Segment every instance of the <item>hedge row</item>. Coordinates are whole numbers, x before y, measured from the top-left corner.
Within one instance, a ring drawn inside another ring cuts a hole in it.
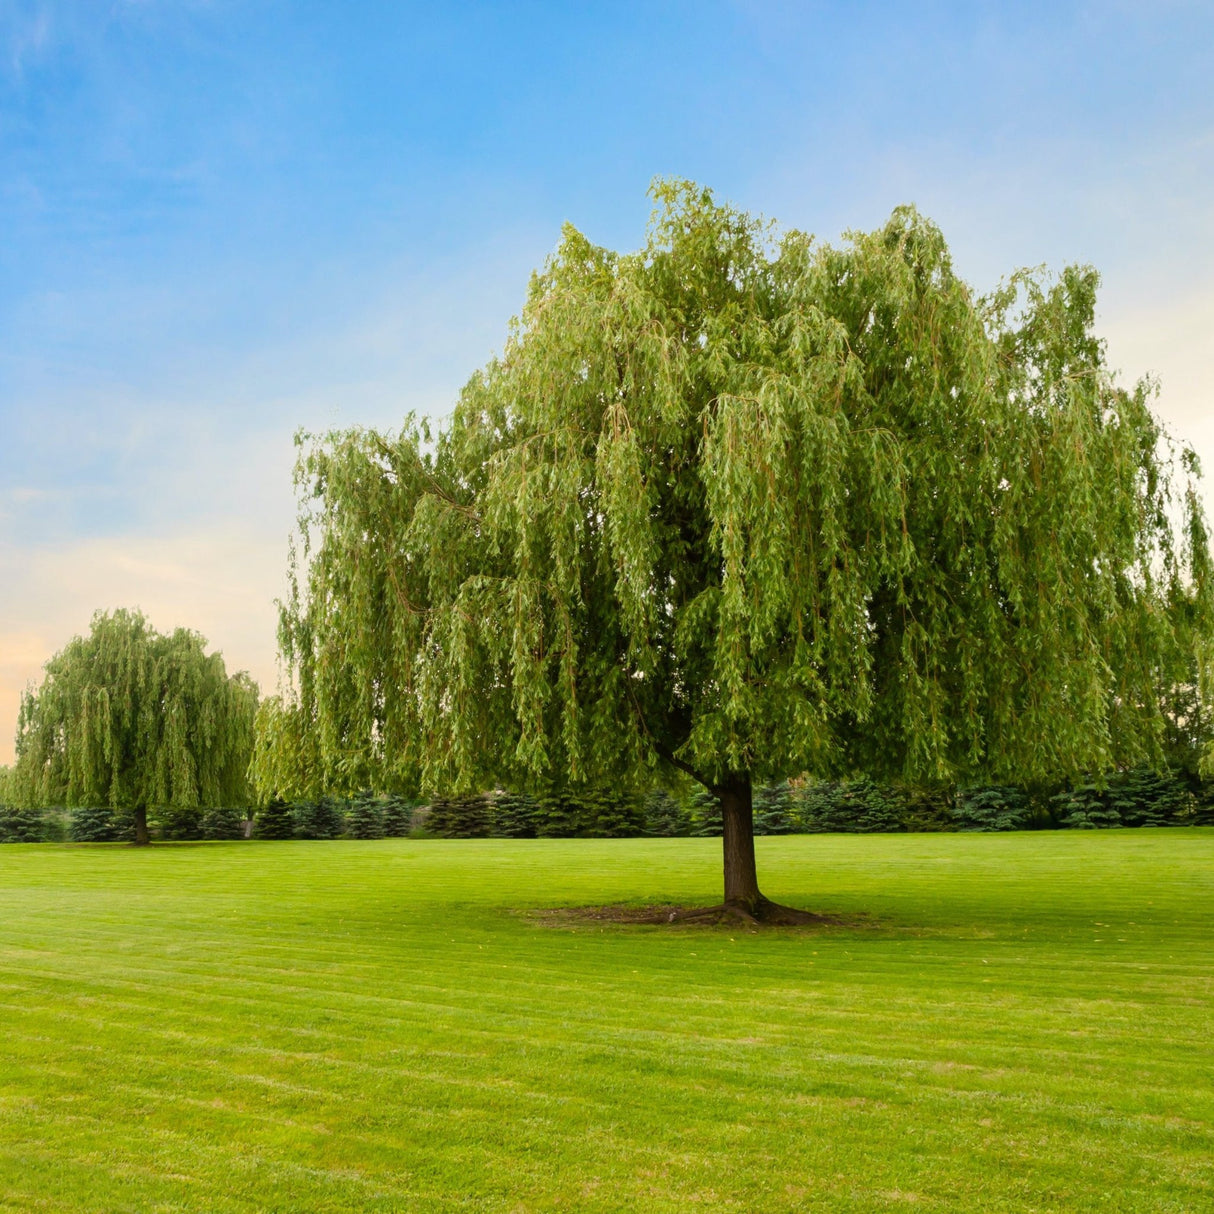
[[[377,795],[368,791],[348,800],[327,796],[311,801],[286,802],[279,799],[258,810],[253,822],[253,835],[265,839],[330,839],[344,836],[365,839],[406,836],[411,833],[416,802],[396,795]]]
[[[349,801],[332,798],[293,803],[275,802],[256,813],[244,808],[206,808],[165,807],[149,812],[149,828],[154,837],[171,841],[244,839],[248,837],[325,839],[343,836],[370,838],[408,834],[412,826],[413,803],[400,798],[363,794]],[[29,810],[0,807],[0,842],[39,842],[68,840],[75,842],[131,842],[135,834],[130,813],[105,807],[81,807],[69,809]]]
[[[1012,786],[991,785],[949,790],[930,790],[881,784],[868,780],[812,784],[796,787],[785,784],[770,786],[755,794],[756,833],[804,832],[1007,831],[1026,829],[1087,829],[1123,826],[1214,825],[1214,785],[1194,781],[1183,775],[1163,775],[1142,768],[1097,780],[1075,781],[1059,789],[1030,791]]]
[[[510,792],[499,792],[457,797],[438,797],[418,818],[425,833],[448,838],[481,837],[531,838],[556,837],[630,837],[645,834],[645,812],[640,798],[603,789],[536,795]]]
[[[1013,786],[985,786],[947,790],[927,790],[862,780],[794,785],[787,782],[757,788],[754,798],[755,834],[941,831],[980,831],[1158,825],[1214,825],[1214,786],[1143,770],[1117,774],[1104,782],[1076,782],[1061,789],[1034,793]],[[723,831],[718,799],[702,788],[681,796],[667,789],[656,789],[643,798],[601,791],[535,797],[511,792],[437,798],[418,818],[426,833],[443,837],[543,837],[716,836]]]
[[[1214,785],[1140,769],[1099,780],[1075,781],[1059,789],[1033,793],[1008,785],[925,791],[866,780],[801,784],[780,783],[757,788],[754,801],[755,832],[761,834],[844,832],[999,831],[1040,828],[1087,829],[1120,826],[1214,825]],[[722,833],[721,811],[715,796],[701,788],[683,796],[661,787],[643,797],[627,792],[599,789],[532,795],[507,791],[436,798],[426,807],[398,796],[365,792],[349,800],[330,797],[291,803],[277,800],[256,812],[250,833],[265,839],[377,838],[418,833],[450,838],[496,837],[504,838],[672,836],[713,836]],[[0,807],[0,842],[80,841],[121,843],[134,837],[130,816],[105,808],[36,811]],[[230,808],[204,810],[171,808],[148,815],[155,835],[166,840],[239,839],[250,834],[248,811]]]
[[[66,840],[76,842],[132,842],[134,837],[133,817],[127,812],[106,807],[79,807],[66,810],[57,808],[41,810],[0,808],[0,842],[52,842]],[[165,808],[149,814],[149,828],[157,837],[172,840],[195,839],[237,839],[246,837],[248,813],[245,809],[229,808],[193,809]]]

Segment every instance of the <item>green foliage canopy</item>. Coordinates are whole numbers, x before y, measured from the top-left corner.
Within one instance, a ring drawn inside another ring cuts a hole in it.
[[[182,628],[166,635],[154,631],[139,612],[122,610],[94,615],[89,636],[75,638],[46,664],[43,683],[22,698],[16,743],[17,759],[10,783],[21,804],[112,807],[134,813],[137,833],[146,841],[146,811],[149,806],[210,807],[248,803],[248,773],[259,690],[244,672],[229,676],[219,653],[207,654],[202,636]]]
[[[571,227],[531,288],[503,352],[467,383],[450,422],[437,435],[411,419],[397,436],[352,429],[304,444],[298,468],[302,537],[279,633],[296,694],[266,715],[260,777],[265,785],[328,782],[435,788],[626,777],[666,761],[712,787],[776,780],[798,771],[936,780],[1030,780],[1159,760],[1168,722],[1166,689],[1193,674],[1210,618],[1209,552],[1189,453],[1174,461],[1150,407],[1152,385],[1118,386],[1092,329],[1098,276],[1090,269],[1018,274],[984,298],[955,276],[941,232],[910,207],[836,248],[766,225],[687,183],[662,183],[646,247],[625,256],[594,245]]]

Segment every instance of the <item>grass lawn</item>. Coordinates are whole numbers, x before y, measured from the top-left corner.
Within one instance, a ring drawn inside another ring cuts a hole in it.
[[[0,1210],[75,1211],[847,1211],[1214,1211],[1214,829],[1001,835],[821,836],[758,840],[761,879],[769,896],[811,909],[869,916],[846,928],[766,929],[602,925],[529,915],[536,908],[635,901],[713,902],[720,896],[717,840],[297,842],[114,847],[0,846]]]

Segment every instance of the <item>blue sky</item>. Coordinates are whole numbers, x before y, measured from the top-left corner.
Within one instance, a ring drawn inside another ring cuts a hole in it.
[[[1093,262],[1105,276],[1101,321],[1115,366],[1162,377],[1161,414],[1214,463],[1214,6],[1194,3],[1012,4],[452,4],[0,0],[0,763],[8,756],[18,691],[98,608],[141,604],[158,626],[192,625],[265,684],[274,684],[273,598],[280,590],[292,510],[290,437],[297,426],[392,425],[409,409],[445,414],[462,382],[500,343],[527,281],[569,220],[600,243],[629,248],[642,240],[654,175],[690,176],[736,203],[827,238],[881,223],[895,204],[912,200],[943,226],[961,273],[982,288],[1021,264]]]

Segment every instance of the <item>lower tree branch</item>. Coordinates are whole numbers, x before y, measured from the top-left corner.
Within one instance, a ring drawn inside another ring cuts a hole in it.
[[[650,745],[658,756],[672,766],[688,775],[706,788],[713,789],[710,780],[688,763],[677,757],[671,749],[658,741],[650,731],[626,669],[624,670],[624,680],[632,707],[642,731]]]

